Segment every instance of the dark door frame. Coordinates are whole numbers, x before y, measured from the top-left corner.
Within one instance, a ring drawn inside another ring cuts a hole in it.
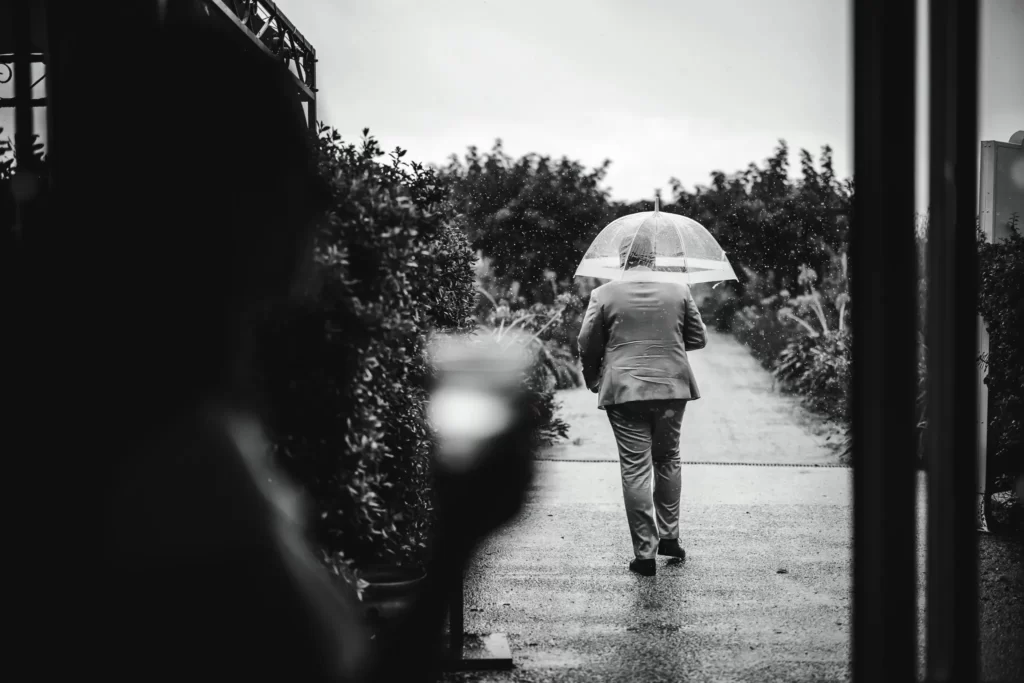
[[[855,199],[851,243],[853,310],[854,539],[853,668],[855,682],[916,681],[918,660],[916,534],[917,475],[913,455],[917,278],[914,250],[915,127],[917,11],[915,0],[854,0]],[[978,294],[975,232],[977,177],[978,0],[931,0],[929,10],[929,154],[930,206],[928,272],[937,275],[929,280],[928,325],[928,395],[926,680],[976,682],[979,675],[978,640],[977,547],[974,512],[976,421],[976,311]]]
[[[854,488],[852,673],[856,682],[916,681],[916,480],[914,427],[917,282],[914,235],[916,0],[855,0],[853,4],[854,32],[854,196],[850,242],[853,354],[852,396]]]

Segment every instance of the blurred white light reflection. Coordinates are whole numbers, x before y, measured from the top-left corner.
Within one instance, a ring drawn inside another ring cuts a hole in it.
[[[433,395],[429,407],[430,420],[444,446],[437,455],[444,460],[443,465],[454,471],[464,471],[470,468],[475,449],[481,441],[494,437],[510,426],[513,416],[510,402],[500,395],[483,390],[462,386],[440,387]]]
[[[481,457],[480,443],[496,437],[510,428],[515,418],[515,399],[524,389],[526,376],[533,358],[528,337],[510,334],[500,339],[490,335],[439,335],[432,340],[430,352],[431,361],[438,373],[438,384],[431,396],[428,416],[440,442],[437,455],[439,464],[454,471],[463,472],[472,468],[474,456]]]

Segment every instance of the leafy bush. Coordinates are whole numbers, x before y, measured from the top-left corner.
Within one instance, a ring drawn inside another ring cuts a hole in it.
[[[432,437],[426,419],[427,384],[431,373],[424,353],[431,329],[471,329],[474,300],[473,254],[457,223],[451,220],[446,184],[431,170],[401,161],[405,151],[395,150],[388,165],[377,162],[383,151],[366,130],[360,146],[342,142],[336,131],[320,128],[318,166],[333,193],[333,209],[319,227],[310,283],[299,299],[267,310],[258,330],[270,423],[275,439],[277,457],[284,470],[310,493],[315,506],[314,535],[330,564],[356,557],[362,563],[389,562],[417,564],[424,561],[433,508],[429,471]]]
[[[733,326],[736,321],[736,315],[741,309],[744,302],[743,295],[743,283],[729,281],[710,286],[698,284],[691,287],[705,324],[719,332],[728,333],[733,331]]]
[[[568,437],[569,425],[557,416],[558,403],[555,398],[556,380],[545,364],[536,364],[528,380],[528,387],[531,393],[531,400],[530,404],[533,410],[533,418],[536,424],[540,425],[538,433],[538,444],[543,445],[550,445]]]
[[[10,182],[13,172],[15,162],[13,152],[13,146],[10,141],[0,137],[0,227],[5,233],[5,238],[10,239],[15,223],[15,216],[16,210]],[[0,135],[4,129],[0,127]]]
[[[508,292],[508,296],[496,296],[481,283],[480,289],[487,306],[479,307],[478,320],[482,328],[500,336],[515,330],[536,338],[533,347],[542,366],[552,378],[556,389],[568,389],[583,386],[582,373],[576,358],[576,342],[587,301],[574,293],[555,294],[552,304],[536,303],[527,306],[524,298],[516,297],[515,290]],[[481,279],[489,285],[494,285],[485,270]]]
[[[840,181],[834,173],[831,148],[824,147],[817,161],[807,150],[800,150],[801,178],[793,180],[789,174],[789,147],[781,140],[777,149],[762,165],[752,164],[744,171],[730,175],[717,171],[712,174],[710,184],[689,192],[673,179],[674,200],[662,210],[689,216],[704,225],[725,249],[740,279],[710,290],[701,310],[709,325],[723,332],[732,332],[766,368],[773,368],[778,357],[804,326],[794,310],[801,307],[821,321],[810,300],[790,301],[789,290],[801,288],[802,272],[837,272],[836,261],[847,242],[853,189],[851,181]],[[839,310],[826,310],[821,311],[838,325]],[[825,296],[834,301],[829,282],[823,287]]]
[[[767,369],[772,369],[776,359],[797,333],[793,325],[779,319],[775,310],[767,307],[750,304],[737,311],[733,316],[732,331],[737,340],[747,346],[754,357]]]
[[[730,175],[717,171],[711,174],[711,184],[691,192],[684,190],[678,181],[671,181],[676,199],[663,210],[685,215],[703,224],[723,247],[736,270],[747,269],[768,278],[772,292],[795,287],[800,268],[805,265],[822,273],[831,261],[831,253],[843,250],[848,240],[849,218],[853,189],[852,181],[840,181],[834,173],[831,148],[825,146],[817,160],[806,150],[800,150],[801,178],[790,178],[789,147],[781,140],[776,150],[762,165],[752,164],[744,171]],[[755,303],[757,299],[750,298],[739,303],[738,309]]]
[[[800,394],[806,406],[834,420],[845,423],[849,418],[849,396],[851,377],[851,336],[848,329],[831,331],[814,336],[806,335],[789,343],[777,359],[775,373],[785,389]]]
[[[779,310],[779,315],[795,322],[813,336],[834,331],[843,332],[846,327],[848,309],[850,301],[847,258],[844,254],[833,254],[833,264],[820,292],[816,286],[818,275],[813,269],[807,266],[801,267],[797,282],[803,293],[789,299],[784,307]],[[818,328],[807,319],[811,315]],[[781,297],[786,298],[787,294],[780,293]]]
[[[571,278],[582,256],[608,217],[609,207],[606,190],[600,187],[610,162],[589,171],[581,163],[564,157],[557,160],[532,153],[515,160],[506,154],[499,139],[489,153],[481,154],[471,146],[463,159],[453,156],[443,173],[452,183],[454,203],[466,217],[467,234],[474,248],[489,260],[498,288],[504,290],[516,283],[517,292],[529,305],[535,302],[552,303],[557,294],[571,288]]]
[[[532,368],[528,383],[535,423],[540,425],[539,442],[543,445],[549,445],[568,436],[569,425],[558,417],[555,390],[582,386],[582,377],[574,356],[556,341],[544,336],[561,319],[566,307],[567,298],[563,298],[557,307],[537,304],[529,308],[513,311],[506,305],[500,304],[479,328],[480,334],[489,334],[498,340],[528,345],[539,361]]]
[[[44,211],[42,198],[47,194],[48,184],[45,179],[48,173],[48,158],[45,153],[44,146],[39,140],[39,135],[33,135],[29,158],[29,173],[25,173],[22,178],[18,179],[18,164],[15,147],[10,138],[0,137],[0,230],[3,230],[5,240],[16,240],[15,228],[17,211],[15,197],[19,181],[23,183],[20,192],[28,191],[28,195],[34,199],[36,212]],[[22,217],[33,223],[38,214]],[[0,136],[5,130],[0,127]],[[27,208],[23,205],[21,211]]]
[[[983,360],[987,367],[986,383],[990,393],[989,416],[990,476],[994,479],[1002,475],[1017,475],[1022,472],[1021,465],[1024,460],[1024,370],[1024,238],[1019,229],[1019,216],[1013,216],[1010,237],[1000,243],[990,244],[979,236],[980,293],[979,310],[985,320],[990,339],[990,352]]]
[[[978,244],[980,287],[978,305],[990,335],[990,353],[980,359],[987,367],[986,383],[989,390],[989,461],[988,474],[994,491],[1009,488],[1011,479],[1021,471],[1020,463],[1024,460],[1024,437],[1021,426],[1024,413],[1024,302],[1024,240],[1019,231],[1016,216],[1010,226],[1010,238],[998,244],[989,244],[979,232]],[[919,456],[923,457],[924,436],[927,426],[925,416],[927,408],[925,345],[928,277],[921,277],[919,286],[920,334],[918,359],[919,381],[917,408],[919,443]],[[919,219],[917,230],[919,272],[926,275],[927,219],[925,215]]]
[[[819,290],[817,286],[819,279],[817,273],[808,266],[801,267],[797,280],[801,292],[794,296],[785,290],[767,300],[777,307],[774,318],[794,325],[789,341],[771,362],[773,373],[785,391],[799,394],[804,405],[827,418],[846,425],[849,433],[851,379],[851,334],[847,324],[850,301],[847,257],[830,251],[830,260]],[[847,438],[843,453],[848,455],[851,444]]]
[[[9,140],[0,138],[0,180],[5,180],[11,177],[14,167],[14,163],[13,146]],[[0,127],[0,133],[3,133],[4,128]]]
[[[743,296],[736,302],[737,306],[745,302],[733,315],[733,320],[729,326],[735,337],[749,348],[756,359],[767,369],[773,368],[776,358],[798,332],[793,321],[779,314],[790,296],[786,289],[779,292],[774,289],[774,280],[772,272],[763,277],[748,268],[742,268],[747,283]]]

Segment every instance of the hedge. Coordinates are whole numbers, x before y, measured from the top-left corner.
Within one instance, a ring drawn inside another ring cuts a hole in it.
[[[986,382],[990,393],[989,416],[989,469],[994,491],[1012,488],[1011,478],[1021,474],[1024,457],[1024,347],[1024,239],[1019,228],[1019,216],[1014,216],[1010,225],[1010,237],[996,244],[987,243],[979,234],[980,310],[989,333],[990,343],[988,355],[981,359],[987,366]]]
[[[359,145],[343,142],[336,131],[321,127],[318,139],[318,170],[330,184],[334,207],[319,226],[309,284],[298,298],[266,311],[259,332],[268,417],[280,466],[311,496],[315,510],[314,539],[330,565],[382,563],[420,565],[425,561],[433,514],[430,459],[433,442],[426,416],[427,389],[431,372],[425,355],[429,336],[433,330],[469,330],[474,322],[474,255],[449,207],[446,183],[431,170],[401,161],[406,152],[395,149],[388,164],[378,162],[383,152],[367,129]]]

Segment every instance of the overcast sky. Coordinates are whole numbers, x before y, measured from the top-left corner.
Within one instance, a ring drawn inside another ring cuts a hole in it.
[[[474,144],[487,150],[499,136],[510,154],[538,153],[569,156],[593,167],[607,158],[613,161],[607,180],[614,199],[648,199],[674,175],[689,187],[706,182],[712,170],[735,171],[770,154],[780,138],[816,153],[824,143],[833,146],[838,173],[848,175],[852,169],[851,0],[277,0],[280,6],[318,50],[319,117],[352,140],[367,126],[386,148],[406,147],[410,159],[438,163]],[[1005,140],[1024,125],[1024,0],[982,0],[980,139]],[[926,160],[926,85],[920,82],[919,168]],[[918,173],[918,208],[926,206],[927,174]],[[0,109],[0,126],[11,136],[12,109]],[[10,83],[0,86],[0,96],[12,95]],[[920,13],[922,36],[926,34],[926,14]]]
[[[319,116],[351,139],[367,126],[387,150],[402,145],[412,159],[437,163],[473,144],[487,150],[498,136],[512,155],[534,152],[576,158],[591,166],[612,159],[607,181],[615,199],[649,198],[674,175],[688,186],[707,182],[711,170],[735,171],[770,154],[779,138],[816,152],[826,143],[833,147],[838,172],[847,176],[852,169],[851,3],[847,0],[488,0],[378,0],[357,3],[332,0],[280,0],[279,4],[318,50]],[[981,138],[1004,140],[1024,126],[1024,75],[1024,0],[983,0]]]
[[[534,152],[576,158],[591,166],[612,159],[608,182],[616,199],[649,198],[674,175],[688,185],[706,181],[712,169],[735,170],[770,154],[778,138],[813,149],[832,144],[840,170],[849,171],[850,125],[848,2],[808,0],[722,2],[675,0],[444,0],[349,2],[283,0],[282,6],[319,51],[320,116],[350,137],[366,125],[388,149],[400,144],[412,158],[437,163],[473,144],[488,149],[498,136],[512,155]]]

